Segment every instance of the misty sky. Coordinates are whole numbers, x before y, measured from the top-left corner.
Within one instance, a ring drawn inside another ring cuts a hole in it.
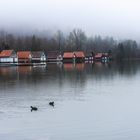
[[[130,38],[139,40],[140,34],[140,0],[0,0],[0,28],[11,29],[28,29],[49,30],[60,29],[64,31],[68,31],[74,28],[80,28],[90,35],[112,36],[120,39],[126,38]]]

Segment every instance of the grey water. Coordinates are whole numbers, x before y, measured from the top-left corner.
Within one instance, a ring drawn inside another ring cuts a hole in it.
[[[88,64],[60,64],[62,63],[54,64],[47,64],[47,66],[39,67],[19,66],[21,67],[0,67],[0,140],[139,140],[140,138],[140,71],[140,62],[134,61],[133,62],[115,63],[104,64],[100,63]],[[38,107],[38,111],[30,112],[30,105]],[[55,101],[55,106],[53,107],[49,106],[49,101]]]

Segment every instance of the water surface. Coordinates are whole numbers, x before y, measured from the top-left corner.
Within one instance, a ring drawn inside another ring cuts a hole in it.
[[[136,140],[140,139],[140,98],[140,88],[139,84],[140,78],[140,62],[124,62],[126,63],[114,64],[116,63],[104,64],[99,63],[93,64],[75,64],[77,65],[69,64],[47,64],[47,67],[0,67],[0,139],[5,140],[86,140]],[[39,110],[36,112],[30,112],[30,105],[37,106]],[[48,105],[49,101],[55,101],[55,106],[54,108]]]

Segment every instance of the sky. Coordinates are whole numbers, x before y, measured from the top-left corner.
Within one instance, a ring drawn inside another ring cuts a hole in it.
[[[135,39],[140,41],[140,0],[0,0],[0,28],[8,30],[16,30],[20,31],[27,30],[37,30],[41,31],[46,30],[57,30],[59,29],[65,32],[71,30],[75,28],[79,28],[86,32],[86,34],[91,35],[112,36],[117,39]]]

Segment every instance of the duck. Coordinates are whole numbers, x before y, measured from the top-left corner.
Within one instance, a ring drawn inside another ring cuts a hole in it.
[[[31,108],[31,113],[33,111],[37,111],[39,109],[36,107],[30,106]]]
[[[49,105],[54,107],[54,102],[49,102]]]

